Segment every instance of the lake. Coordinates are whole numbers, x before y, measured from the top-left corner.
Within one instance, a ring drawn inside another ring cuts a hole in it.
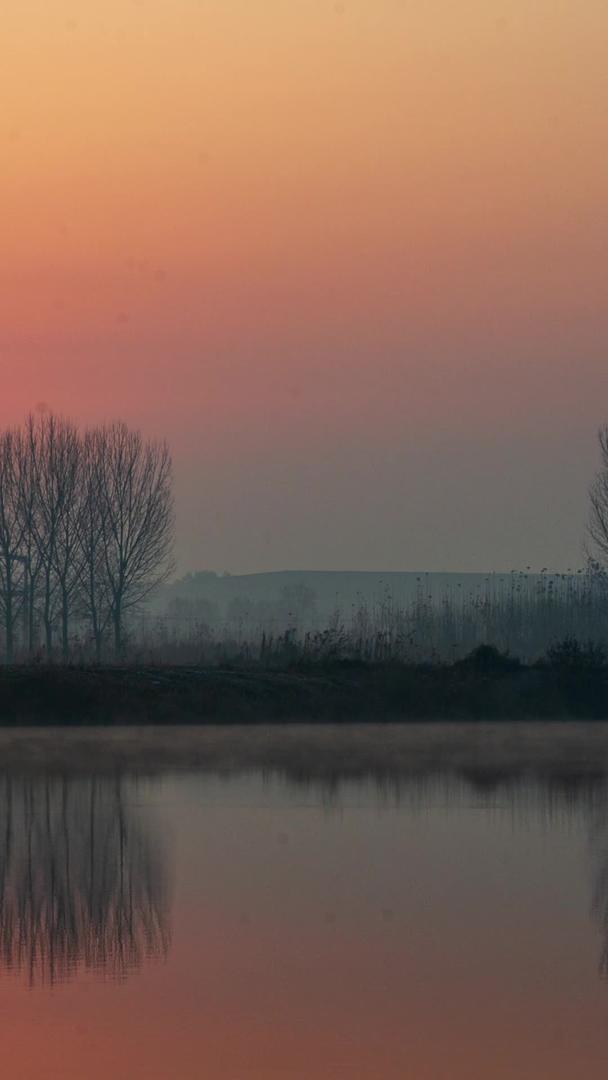
[[[484,1080],[604,1078],[608,1065],[608,736],[605,725],[478,725],[161,729],[3,731],[0,738],[0,1023],[3,1075],[13,1078],[164,1080]]]

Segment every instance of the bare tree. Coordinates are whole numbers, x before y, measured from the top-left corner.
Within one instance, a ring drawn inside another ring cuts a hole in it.
[[[60,630],[62,659],[68,661],[72,628],[88,621],[99,661],[107,631],[112,627],[116,656],[123,655],[126,619],[170,573],[174,523],[171,456],[165,443],[146,440],[122,423],[113,423],[82,435],[72,423],[52,414],[28,417],[23,429],[0,433],[0,619],[3,624],[7,661],[14,659],[16,621],[23,612],[25,647],[32,653],[41,623],[48,660],[52,659],[56,630]]]
[[[28,450],[31,511],[29,522],[39,563],[42,586],[41,604],[47,659],[53,656],[53,635],[56,622],[60,618],[62,633],[62,651],[64,659],[68,658],[70,604],[78,577],[74,567],[74,560],[77,549],[77,498],[79,494],[79,438],[76,428],[69,422],[52,414],[46,414],[37,419],[31,416],[27,419],[25,432]]]
[[[23,605],[26,574],[25,560],[22,551],[24,528],[19,512],[19,456],[17,452],[18,432],[8,431],[0,434],[0,610],[3,616],[5,639],[5,657],[7,663],[11,663],[14,657],[16,619]]]
[[[171,457],[166,442],[144,441],[140,433],[129,429],[124,423],[117,422],[99,429],[95,436],[96,489],[100,503],[100,534],[102,541],[102,570],[104,577],[103,587],[109,596],[116,658],[121,658],[124,646],[125,616],[144,601],[155,587],[167,579],[171,571],[174,522]]]
[[[21,551],[23,563],[24,583],[25,647],[30,656],[34,652],[36,629],[36,607],[38,595],[38,587],[42,569],[42,559],[36,539],[37,535],[37,525],[38,503],[36,495],[35,465],[29,421],[25,430],[20,430],[15,436],[13,449],[17,462],[18,496],[18,510],[22,531],[22,544]]]
[[[598,432],[601,460],[600,468],[590,489],[590,509],[587,530],[590,543],[590,554],[597,567],[605,572],[608,570],[608,425],[603,425]]]
[[[53,552],[53,569],[56,576],[60,611],[62,656],[65,663],[69,657],[69,643],[70,621],[78,587],[80,582],[79,563],[80,556],[79,531],[82,495],[82,443],[76,428],[63,421],[58,427],[55,456],[50,464],[55,474],[55,487],[58,513],[55,542]]]
[[[55,417],[45,415],[37,418],[30,414],[27,418],[25,426],[28,471],[27,482],[31,514],[29,525],[39,567],[42,592],[41,604],[47,659],[52,657],[54,604],[56,595],[53,571],[57,538],[58,508],[53,486],[53,469],[48,464],[53,457],[56,427]]]
[[[104,502],[102,490],[103,469],[99,468],[99,456],[102,451],[103,440],[98,431],[92,431],[85,434],[82,445],[81,476],[81,491],[77,529],[79,553],[77,564],[80,586],[80,596],[82,611],[90,623],[97,662],[101,660],[104,637],[111,619],[111,601],[108,578],[105,572],[104,553],[105,548],[102,530],[102,509]]]

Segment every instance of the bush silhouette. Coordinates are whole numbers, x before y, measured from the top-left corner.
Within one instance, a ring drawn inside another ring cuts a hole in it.
[[[462,660],[457,662],[457,667],[464,668],[481,674],[498,674],[511,672],[520,667],[520,661],[492,645],[485,644],[477,647],[473,650]]]

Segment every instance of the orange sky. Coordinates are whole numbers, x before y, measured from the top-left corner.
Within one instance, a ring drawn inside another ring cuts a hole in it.
[[[606,134],[608,8],[603,0],[513,0],[509,5],[477,0],[109,0],[4,0],[0,12],[0,228],[0,361],[4,378],[0,420],[15,420],[40,401],[85,420],[118,414],[170,439],[175,450],[180,514],[180,565],[238,570],[281,566],[463,568],[573,562],[579,559],[587,483],[595,460],[593,429],[607,415],[608,140]]]

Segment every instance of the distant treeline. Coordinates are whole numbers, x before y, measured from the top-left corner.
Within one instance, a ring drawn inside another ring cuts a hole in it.
[[[409,577],[410,593],[405,597],[387,587],[380,597],[355,596],[349,604],[338,603],[330,616],[327,607],[327,579],[337,582],[340,575],[324,574],[325,596],[320,596],[302,579],[284,585],[272,599],[262,594],[251,576],[243,580],[257,595],[235,595],[235,578],[228,579],[228,588],[213,574],[194,575],[178,584],[163,613],[143,620],[131,640],[138,653],[152,660],[209,664],[230,662],[272,664],[342,660],[377,663],[444,663],[458,660],[477,647],[488,643],[532,663],[558,641],[570,639],[608,643],[608,424],[599,430],[600,468],[591,487],[587,539],[587,566],[579,572],[491,575],[468,588],[463,581],[445,585],[441,593],[429,582],[442,575],[421,575],[412,594],[410,575],[388,575],[399,589]],[[217,601],[222,595],[229,600],[222,609]]]
[[[566,638],[608,644],[608,591],[605,576],[594,566],[579,573],[490,575],[471,591],[458,584],[439,593],[430,590],[426,578],[420,577],[415,595],[398,601],[387,591],[375,602],[356,600],[348,610],[338,607],[325,625],[320,623],[314,591],[303,585],[280,590],[274,602],[237,597],[230,602],[223,619],[215,606],[203,598],[174,597],[161,615],[144,615],[132,629],[132,651],[138,658],[173,663],[260,663],[267,666],[296,662],[323,662],[329,660],[351,660],[368,662],[445,663],[460,659],[482,644],[490,644],[527,662],[534,662],[556,643]]]
[[[283,587],[272,600],[233,596],[222,614],[219,606],[203,597],[175,596],[160,610],[141,603],[123,608],[118,650],[112,637],[111,602],[107,603],[100,635],[95,636],[95,619],[87,615],[87,600],[76,587],[70,607],[70,631],[65,652],[63,646],[48,655],[76,662],[86,662],[104,657],[139,663],[214,665],[239,664],[282,667],[291,663],[322,663],[339,659],[376,663],[447,663],[461,659],[480,645],[491,644],[527,663],[534,662],[556,643],[567,638],[608,645],[608,589],[605,577],[595,567],[578,573],[490,575],[470,589],[460,583],[439,589],[431,587],[425,575],[419,578],[416,591],[409,597],[397,599],[387,590],[375,601],[358,597],[349,605],[339,606],[324,620],[312,588],[302,585]],[[37,616],[38,642],[44,644],[44,620]],[[33,654],[45,663],[48,654],[44,647]],[[27,659],[22,649],[16,651],[16,659]],[[143,587],[128,598],[134,600],[144,592]],[[15,622],[23,628],[22,609]],[[56,605],[62,595],[60,589],[54,594]],[[38,593],[39,602],[45,598],[43,588]]]

